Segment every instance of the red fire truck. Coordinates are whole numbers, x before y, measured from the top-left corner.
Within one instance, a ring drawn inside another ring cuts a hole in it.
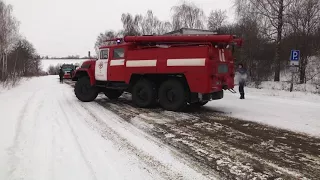
[[[234,59],[232,55],[235,46],[241,46],[242,40],[231,35],[160,35],[158,36],[126,36],[123,38],[109,40],[118,42],[112,45],[100,47],[98,59],[92,59],[84,62],[80,68],[76,71],[73,81],[77,81],[74,89],[76,97],[83,102],[93,101],[97,97],[98,93],[102,92],[110,99],[116,99],[121,96],[124,91],[128,92],[132,94],[132,100],[135,105],[142,108],[150,107],[158,103],[166,110],[175,111],[182,111],[188,104],[192,106],[203,106],[209,101],[223,98],[223,91],[233,89],[234,87]]]

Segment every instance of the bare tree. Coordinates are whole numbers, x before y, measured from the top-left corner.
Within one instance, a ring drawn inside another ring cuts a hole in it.
[[[209,16],[208,19],[208,29],[213,30],[217,30],[221,28],[221,27],[225,25],[227,18],[228,18],[227,13],[226,11],[222,11],[221,9],[219,10],[211,11]]]
[[[121,20],[123,24],[123,31],[124,35],[140,35],[141,33],[139,27],[141,27],[142,16],[141,15],[137,15],[133,16],[129,13],[123,13],[121,19]]]
[[[236,0],[236,5],[241,5],[250,6],[250,10],[253,15],[257,14],[264,18],[263,19],[266,27],[264,32],[268,33],[269,37],[271,37],[271,40],[274,40],[276,45],[274,61],[274,81],[280,81],[281,59],[281,52],[283,32],[284,27],[287,13],[289,8],[292,4],[293,0],[258,0],[260,1],[254,0]]]
[[[115,38],[120,37],[122,33],[120,32],[116,32],[112,30],[108,30],[103,33],[100,33],[95,43],[95,46],[96,52],[97,50],[100,46],[114,44],[115,42],[106,41],[106,40]]]
[[[31,43],[25,39],[21,39],[14,45],[13,50],[9,53],[8,58],[8,72],[11,78],[14,79],[17,77],[22,76],[30,76],[39,75],[41,70],[40,71],[41,63],[40,56],[38,56],[35,49]]]
[[[134,16],[128,13],[127,14],[123,13],[122,16],[121,20],[123,24],[123,29],[117,32],[112,30],[108,30],[103,33],[100,33],[95,43],[95,49],[98,54],[98,47],[105,45],[109,45],[114,44],[117,42],[107,41],[106,42],[107,39],[120,38],[123,36],[128,35],[142,35],[163,34],[166,32],[170,31],[172,26],[170,22],[162,21],[160,21],[157,17],[153,15],[153,13],[150,9],[145,16],[140,15],[136,15]]]
[[[289,11],[288,16],[288,22],[293,32],[294,40],[295,47],[301,49],[300,72],[300,83],[306,83],[306,70],[308,62],[309,57],[313,55],[317,54],[317,49],[319,43],[315,37],[319,26],[320,26],[320,0],[295,0]]]
[[[151,35],[156,33],[156,29],[159,25],[160,27],[161,22],[154,16],[152,11],[150,10],[149,9],[145,17],[143,17],[142,21],[140,25],[141,25],[141,33],[144,35]]]
[[[18,23],[12,15],[12,8],[10,5],[6,5],[2,0],[0,0],[0,68],[1,72],[0,76],[0,80],[5,80],[8,70],[8,64],[7,60],[8,60],[7,56],[13,45],[14,41],[17,37],[17,33]]]
[[[140,24],[141,34],[146,35],[158,34],[163,34],[166,32],[170,31],[172,26],[170,22],[163,22],[159,20],[156,16],[154,16],[152,11],[150,10],[148,10],[147,14],[143,17],[142,21]]]
[[[305,81],[308,82],[314,83],[320,85],[320,56],[313,56],[308,58],[308,65],[307,63],[306,68]]]
[[[177,30],[181,28],[191,28],[202,29],[204,28],[204,24],[205,16],[204,11],[192,3],[183,2],[181,5],[176,6],[172,7],[172,9],[174,12],[172,19],[173,30]]]
[[[52,65],[49,66],[47,72],[51,75],[57,75],[59,72],[59,68],[60,68],[62,64],[57,64],[56,66]]]

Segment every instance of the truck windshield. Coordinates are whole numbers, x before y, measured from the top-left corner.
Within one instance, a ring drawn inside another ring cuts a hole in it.
[[[75,67],[74,65],[73,65],[62,65],[62,67],[61,68],[65,71],[70,71],[76,68]]]

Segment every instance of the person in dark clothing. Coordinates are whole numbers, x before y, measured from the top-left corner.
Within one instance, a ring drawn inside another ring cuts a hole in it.
[[[64,70],[63,72],[62,68],[60,68],[59,73],[60,83],[64,83],[63,82]]]
[[[243,64],[240,64],[238,65],[237,74],[239,86],[240,99],[245,99],[245,97],[244,86],[247,84],[245,83],[247,79],[247,71],[243,66]]]

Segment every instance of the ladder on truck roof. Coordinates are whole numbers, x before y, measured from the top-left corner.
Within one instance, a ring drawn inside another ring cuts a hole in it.
[[[121,44],[123,42],[129,43],[133,43],[142,46],[146,46],[167,45],[184,45],[184,46],[188,45],[215,44],[213,45],[226,44],[233,44],[239,46],[243,45],[242,44],[242,39],[235,37],[237,36],[231,35],[145,35],[141,36],[125,36],[122,38],[118,38],[107,40],[108,41],[117,41],[117,44]]]

